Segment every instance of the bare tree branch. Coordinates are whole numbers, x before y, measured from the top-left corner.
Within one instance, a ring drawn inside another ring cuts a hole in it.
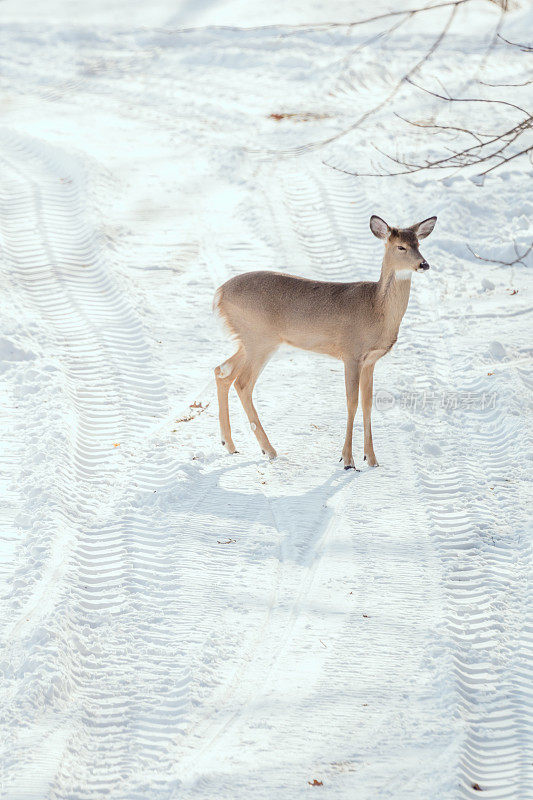
[[[426,160],[422,163],[410,162],[404,157],[393,156],[373,144],[373,148],[384,157],[404,168],[393,172],[355,172],[339,168],[323,160],[324,165],[341,172],[360,177],[391,177],[410,174],[432,169],[439,169],[462,168],[468,166],[483,164],[494,159],[500,160],[479,174],[484,175],[518,157],[533,151],[533,145],[512,154],[506,152],[512,143],[520,137],[527,124],[527,128],[531,128],[533,117],[525,121],[506,132],[488,140],[452,153],[440,159]],[[484,148],[493,143],[500,143],[497,148],[483,153]],[[436,126],[445,130],[449,126]],[[462,130],[452,126],[451,130]]]
[[[488,115],[492,129],[476,130],[466,124],[447,124],[419,122],[409,119],[394,111],[395,116],[406,124],[438,134],[438,144],[444,154],[439,157],[427,158],[417,161],[398,154],[391,155],[372,143],[373,150],[400,168],[390,172],[379,165],[375,171],[355,172],[323,161],[327,166],[345,174],[371,177],[405,175],[432,169],[456,171],[468,167],[484,166],[479,175],[485,175],[520,157],[533,153],[533,146],[524,146],[521,138],[533,128],[533,114],[515,102],[501,98],[452,95],[436,74],[432,79],[443,88],[441,92],[431,89],[415,79],[441,46],[451,27],[459,8],[475,0],[444,0],[443,2],[403,10],[399,9],[345,24],[348,31],[356,27],[387,19],[395,20],[393,24],[362,42],[337,63],[349,65],[354,56],[370,44],[390,36],[416,16],[437,10],[450,9],[443,26],[417,61],[396,80],[384,98],[363,113],[349,126],[326,138],[282,151],[269,151],[274,155],[298,155],[332,144],[361,127],[368,120],[391,104],[405,84],[446,104],[451,108],[459,104],[484,105],[491,109],[505,108],[523,116],[513,124],[502,125],[500,117],[495,113]],[[493,88],[530,85],[531,80],[515,84],[481,82],[478,76],[485,68],[494,51],[499,40],[523,52],[531,52],[532,47],[507,40],[501,33],[505,13],[509,7],[509,0],[487,0],[500,9],[500,16],[474,73],[468,75],[468,82]],[[295,26],[294,30],[326,30],[331,27],[343,27],[343,24],[327,23],[319,26]],[[475,142],[462,146],[461,136],[469,138]]]
[[[466,128],[462,127],[447,125],[439,125],[435,123],[431,123],[417,122],[406,118],[396,112],[393,114],[407,124],[421,128],[448,131],[454,131],[467,134],[471,136],[477,140],[479,144],[482,144],[482,137],[488,134],[477,133]]]
[[[500,7],[500,15],[498,23],[494,31],[490,41],[480,62],[476,70],[475,79],[479,80],[479,76],[486,65],[496,45],[505,16],[505,14],[508,9],[508,4],[507,0],[502,0],[502,2],[498,2],[498,0],[488,0],[494,3]]]
[[[479,103],[509,107],[524,114],[524,118],[511,127],[493,134],[488,132],[476,132],[463,126],[449,125],[439,125],[435,123],[422,123],[410,120],[398,114],[395,115],[406,123],[415,127],[429,129],[446,133],[463,134],[473,137],[477,143],[465,147],[451,150],[447,156],[415,162],[409,160],[404,156],[394,156],[373,145],[374,149],[384,157],[402,168],[394,171],[352,172],[348,170],[339,170],[347,174],[356,174],[361,177],[390,177],[410,174],[433,169],[457,169],[479,165],[490,165],[478,175],[486,175],[515,159],[533,152],[533,146],[523,147],[516,152],[510,147],[526,133],[533,129],[533,116],[518,105],[499,99],[467,97],[454,97],[443,87],[443,93],[436,92],[418,84],[408,75],[405,80],[418,89],[429,95],[449,104],[466,103]],[[334,165],[323,161],[324,164],[335,169]]]
[[[349,127],[327,138],[284,151],[272,151],[277,155],[294,155],[315,150],[336,141],[357,129],[363,122],[390,103],[404,84],[411,81],[412,76],[416,75],[424,64],[428,61],[440,46],[448,32],[457,12],[458,7],[472,0],[455,0],[450,3],[444,3],[437,6],[427,6],[425,10],[431,10],[442,7],[451,7],[451,12],[443,28],[423,55],[408,72],[399,79],[390,93],[381,101],[363,114]],[[388,16],[399,13],[411,13],[409,12],[392,12]]]
[[[527,45],[514,42],[508,40],[500,34],[498,34],[499,38],[507,44],[514,47],[519,48],[523,52],[533,52],[533,45]]]
[[[405,15],[412,17],[426,12],[456,6],[460,6],[474,1],[472,0],[446,0],[443,2],[432,5],[426,5],[411,9],[407,9],[385,12],[374,16],[348,23],[342,22],[331,22],[316,24],[304,24],[289,26],[291,30],[283,36],[290,36],[302,30],[307,32],[327,30],[334,28],[345,28],[348,30],[383,20]],[[506,0],[496,0],[496,5],[501,6]],[[487,0],[492,3],[495,0]],[[270,26],[259,26],[262,27],[272,27]]]
[[[453,103],[461,102],[474,103],[489,103],[508,106],[517,110],[528,116],[529,112],[517,105],[504,100],[483,98],[455,98],[448,95],[442,95],[417,84],[407,75],[406,80],[408,82],[416,88],[439,99]]]
[[[502,161],[479,174],[485,175],[500,167],[504,164],[506,164],[518,157],[533,152],[533,146],[531,146],[501,160]]]
[[[514,240],[513,244],[516,256],[515,260],[509,261],[505,261],[497,259],[492,259],[484,257],[475,252],[468,244],[467,248],[475,258],[483,262],[496,264],[504,266],[513,266],[520,263],[527,267],[527,265],[524,260],[533,249],[533,243],[520,255],[516,242]]]
[[[481,81],[478,82],[482,85],[493,88],[506,87],[523,87],[529,85],[533,83],[533,78],[520,83],[491,83],[479,80]]]
[[[396,17],[396,13],[400,13],[404,15],[401,19],[397,21],[387,29],[376,34],[359,45],[337,62],[333,63],[349,63],[353,58],[356,55],[366,47],[381,39],[385,38],[395,32],[407,22],[411,19],[412,12],[393,12]]]

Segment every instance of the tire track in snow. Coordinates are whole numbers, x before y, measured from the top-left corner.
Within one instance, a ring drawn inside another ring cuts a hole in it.
[[[446,690],[446,658],[440,636],[435,634],[432,642],[427,640],[427,630],[436,625],[442,610],[440,572],[435,555],[428,543],[423,515],[416,508],[414,499],[394,511],[396,500],[395,482],[411,471],[407,438],[393,421],[381,416],[379,422],[383,439],[389,442],[389,459],[392,464],[382,476],[369,469],[358,478],[365,483],[359,491],[343,493],[335,509],[336,545],[343,541],[352,551],[351,563],[359,565],[360,572],[344,571],[358,599],[357,611],[348,611],[343,627],[331,644],[334,650],[324,668],[324,697],[331,693],[333,686],[352,685],[358,687],[357,702],[346,699],[344,727],[349,730],[357,719],[362,732],[367,731],[368,720],[361,707],[365,686],[371,697],[376,687],[391,684],[391,675],[397,675],[403,689],[413,681],[432,647],[434,656],[443,660],[439,687],[433,687],[434,703]],[[368,222],[371,211],[362,183],[311,162],[307,167],[284,172],[283,181],[289,218],[316,277],[323,280],[344,281],[377,279],[380,267],[378,253],[369,231]],[[347,762],[323,765],[326,774],[357,771],[365,767],[370,774],[369,798],[383,789],[379,765],[364,766],[365,735],[358,744],[355,736]],[[442,738],[433,755],[420,764],[417,778],[423,791],[441,793],[446,782],[447,769],[442,772],[443,786],[432,775],[436,762],[449,758],[439,750],[450,750],[450,731],[443,725]],[[380,609],[380,583],[384,571],[389,570],[398,596],[393,609]],[[375,603],[377,614],[384,616],[382,633],[361,626],[361,609]],[[393,731],[405,696],[393,679],[389,701],[391,705],[390,725]],[[391,655],[388,630],[401,631],[405,625],[406,631],[395,642],[395,648],[403,654],[397,664]],[[369,637],[354,662],[350,645],[357,630],[362,641]],[[422,587],[417,585],[416,578],[422,570],[428,579]],[[407,740],[410,744],[415,737],[425,735],[413,728]],[[408,769],[403,777],[406,784],[412,783],[412,774]],[[400,781],[395,796],[402,797],[403,786]],[[356,431],[361,428],[360,409],[356,421]],[[423,719],[430,732],[432,719]],[[357,530],[357,545],[350,537]],[[398,559],[402,564],[402,573],[397,572]],[[444,696],[440,699],[444,705],[450,699]],[[391,741],[384,745],[394,752]],[[406,734],[400,730],[395,732],[400,738]],[[342,714],[337,708],[328,713]],[[344,573],[340,562],[337,573]],[[375,760],[371,752],[369,765]],[[418,610],[422,604],[426,614]],[[403,525],[398,520],[407,518]]]
[[[250,492],[250,504],[255,507],[257,494],[263,497],[270,531],[274,536],[276,550],[267,597],[266,610],[251,638],[237,653],[235,670],[207,701],[201,711],[187,728],[187,735],[178,749],[179,772],[174,797],[182,797],[184,792],[194,791],[218,743],[233,727],[256,697],[279,652],[287,630],[286,623],[282,621],[280,635],[279,607],[293,601],[287,598],[289,577],[284,567],[285,555],[282,534],[267,492],[254,475],[250,478],[249,470],[239,470],[239,462],[237,458],[236,481],[230,481],[232,491],[245,488]],[[265,237],[252,235],[242,213],[240,235],[210,232],[204,243],[202,261],[215,290],[222,282],[239,273],[261,269],[270,269],[274,266],[264,245]],[[215,462],[227,465],[228,461],[225,455]],[[235,517],[249,517],[249,512],[243,511]],[[235,530],[229,529],[229,536],[235,536]]]
[[[379,268],[378,264],[372,265],[375,250],[369,237],[368,215],[368,203],[361,185],[354,189],[354,179],[311,162],[307,169],[295,168],[284,170],[282,180],[292,226],[309,261],[313,273],[322,280],[347,281],[357,280],[359,276],[367,278],[372,267],[375,273]]]
[[[237,683],[233,681],[232,688],[226,692],[223,707],[217,702],[217,711],[192,731],[203,741],[194,752],[183,756],[181,791],[192,790],[212,756],[211,752],[217,745],[246,714],[247,709],[263,692],[282,654],[288,646],[304,605],[311,593],[321,561],[322,553],[326,551],[335,525],[335,518],[310,528],[311,537],[306,541],[298,541],[298,532],[286,533],[291,528],[290,517],[285,518],[283,501],[277,503],[271,489],[259,485],[259,490],[268,500],[278,538],[285,530],[285,538],[291,541],[291,549],[297,552],[301,575],[297,580],[283,569],[283,563],[288,557],[281,542],[281,568],[262,639],[258,640],[247,658],[248,663],[237,674],[239,682],[247,682],[246,690],[240,693],[237,708],[232,710]],[[269,255],[268,251],[253,244],[254,236],[242,239],[226,241],[223,251],[217,238],[217,247],[210,247],[203,259],[215,284],[237,273],[252,269],[270,269],[279,267]],[[279,238],[273,242],[273,229],[265,233],[259,230],[258,239],[278,244],[277,250],[282,252],[288,268],[294,249],[294,223],[288,224],[283,212],[286,204],[276,205],[280,194],[273,188],[280,184],[267,178],[267,189],[260,183],[265,176],[259,176],[258,182],[269,211],[268,220]],[[334,213],[330,212],[333,225],[337,225]],[[295,227],[298,237],[300,224],[297,219]],[[324,208],[317,205],[318,213],[323,214]],[[304,248],[300,253],[309,260]],[[323,196],[322,201],[328,202],[329,198]],[[263,216],[258,213],[255,222]],[[340,199],[336,205],[342,209]],[[309,198],[303,201],[310,205]],[[311,212],[316,207],[313,201]]]
[[[354,487],[353,481],[340,494],[326,521],[303,529],[291,514],[289,500],[284,498],[284,484],[287,480],[284,463],[280,462],[267,470],[267,484],[260,489],[268,497],[277,520],[276,527],[285,534],[290,555],[298,566],[299,578],[283,575],[278,596],[279,609],[274,608],[270,628],[254,654],[255,674],[252,688],[239,696],[245,700],[232,713],[222,714],[223,722],[204,731],[204,746],[189,763],[189,779],[182,789],[200,797],[209,797],[214,790],[214,772],[220,796],[231,796],[231,787],[223,782],[219,764],[227,758],[235,742],[253,737],[253,708],[275,704],[277,686],[283,684],[287,676],[296,681],[307,657],[305,641],[313,648],[321,632],[327,636],[333,655],[320,650],[313,658],[324,663],[328,682],[340,681],[341,687],[362,680],[356,661],[346,656],[347,638],[360,623],[361,614],[348,608],[340,616],[337,608],[324,629],[320,619],[310,614],[310,608],[324,604],[334,580],[338,587],[354,581],[349,559],[343,551],[341,559],[335,549],[342,545],[353,551],[352,532],[373,518],[383,502],[382,486],[364,486],[370,498],[350,497]],[[354,271],[367,278],[372,246],[365,243],[368,238],[368,211],[364,198],[351,181],[318,167],[300,164],[298,168],[277,170],[270,165],[257,180],[269,213],[255,215],[255,219],[264,219],[270,230],[260,238],[267,240],[274,232],[278,238],[277,251],[283,254],[283,268],[290,271],[291,256],[306,261],[307,266],[298,263],[299,271],[324,279],[354,279]],[[433,623],[429,609],[440,608],[440,586],[437,578],[422,592],[412,585],[412,570],[418,571],[421,553],[428,570],[438,571],[419,513],[415,525],[420,544],[412,549],[412,563],[398,589],[402,613],[412,611],[423,593],[427,615],[415,630],[411,627],[407,642],[418,641],[417,659],[425,655],[425,626]],[[364,725],[361,708],[345,699],[349,707],[339,725],[348,740],[355,720]],[[381,674],[373,664],[373,680],[382,680],[395,667],[384,658]],[[272,268],[272,262],[259,263],[250,256],[243,256],[246,247],[240,245],[241,257],[254,268]],[[372,556],[377,566],[382,545],[371,536],[366,546],[377,550]],[[340,489],[344,473],[335,470],[330,487]],[[219,261],[234,264],[232,254],[225,251]],[[305,725],[306,704],[298,715],[299,724]],[[332,774],[339,767],[329,763],[325,768]],[[310,729],[307,736],[312,743],[317,731]],[[343,662],[342,678],[335,660]],[[329,492],[322,486],[322,495],[326,500]],[[416,658],[411,662],[415,673],[418,666]],[[326,712],[339,716],[340,710]],[[276,681],[277,675],[283,675],[283,681]],[[361,554],[353,552],[354,560]],[[398,445],[396,453],[403,452]]]
[[[22,716],[30,730],[13,744],[6,784],[9,797],[41,797],[49,791],[56,797],[133,797],[140,774],[150,783],[154,798],[167,779],[160,769],[183,722],[187,707],[188,670],[176,655],[176,634],[182,614],[178,600],[179,572],[176,538],[170,526],[155,524],[151,516],[112,507],[117,498],[113,481],[118,460],[114,444],[136,435],[166,408],[163,385],[150,368],[150,355],[138,320],[107,271],[91,230],[85,220],[79,169],[64,153],[4,130],[0,140],[4,178],[2,186],[3,234],[8,261],[46,325],[56,333],[74,412],[70,464],[56,465],[63,490],[63,535],[68,541],[69,556],[36,587],[26,608],[14,622],[6,646],[19,657],[24,644],[39,667],[33,666],[28,709],[27,686],[16,694],[8,715]],[[136,475],[136,492],[152,493],[167,477],[171,459],[159,457],[153,469]],[[47,731],[48,740],[34,754],[34,731]]]
[[[531,635],[527,631],[527,579],[531,553],[522,501],[518,485],[512,478],[516,464],[526,463],[525,432],[522,428],[519,411],[514,424],[494,409],[479,410],[474,408],[465,410],[466,425],[461,436],[464,485],[470,483],[472,501],[454,517],[448,506],[438,515],[434,512],[440,535],[451,529],[460,536],[460,550],[454,554],[459,564],[447,586],[453,605],[456,640],[458,644],[457,669],[467,728],[467,739],[461,765],[464,780],[463,795],[471,796],[471,783],[478,783],[490,797],[502,799],[510,796],[526,800],[531,783],[533,727],[531,721],[532,703],[524,687],[532,684],[533,674],[525,656],[531,649]],[[471,364],[465,354],[451,354],[452,378],[459,386],[470,373]],[[466,378],[465,391],[479,396],[488,390],[484,380]],[[449,541],[440,545],[450,559]],[[469,441],[476,445],[471,449],[464,446]],[[466,587],[464,583],[465,572],[468,578]],[[473,556],[475,565],[468,563]]]
[[[84,213],[74,164],[52,149],[6,133],[2,140],[2,156],[8,176],[2,198],[6,213],[5,232],[12,269],[29,285],[33,301],[63,345],[67,380],[76,411],[71,470],[60,476],[64,487],[65,526],[76,543],[55,597],[23,626],[12,631],[11,646],[26,642],[35,629],[63,640],[62,670],[70,682],[60,698],[63,713],[47,713],[61,737],[40,756],[31,754],[32,741],[15,744],[9,778],[10,797],[40,796],[49,790],[57,797],[144,797],[148,786],[151,797],[168,796],[174,773],[176,743],[185,728],[191,695],[190,674],[197,672],[193,695],[203,694],[202,677],[212,681],[214,668],[203,652],[228,600],[219,588],[228,570],[235,571],[234,556],[213,558],[213,537],[227,525],[233,535],[238,525],[263,526],[264,507],[258,509],[253,494],[231,493],[232,510],[226,521],[218,519],[230,496],[219,488],[217,470],[208,470],[200,482],[198,471],[174,464],[169,454],[140,452],[144,461],[135,471],[116,458],[113,442],[132,442],[154,427],[149,422],[165,408],[159,379],[145,367],[150,354],[138,331],[140,326],[108,275],[87,226],[78,218]],[[269,613],[268,608],[250,634],[246,631],[232,658],[246,668]],[[275,591],[277,568],[255,577],[255,590]],[[32,779],[32,765],[36,759],[48,764],[39,786]],[[238,685],[242,666],[216,694],[218,700]],[[44,675],[33,682],[35,693],[45,692],[51,679],[44,665]],[[117,487],[111,481],[113,461],[118,462]],[[151,503],[156,492],[161,496],[160,508]],[[16,762],[25,765],[15,777],[13,770]],[[39,601],[49,586],[36,589]],[[34,710],[30,722],[43,724]],[[247,488],[241,476],[239,489]]]
[[[488,397],[493,386],[484,377],[470,377],[478,372],[467,349],[455,353],[451,344],[457,338],[450,323],[434,319],[440,305],[433,294],[430,308],[415,293],[416,335],[406,329],[406,336],[416,348],[416,338],[438,343],[433,348],[417,347],[426,378],[426,389],[440,397],[459,392],[463,398],[472,398],[470,405],[446,417],[442,411],[427,421],[429,451],[417,445],[414,451],[421,495],[431,523],[431,533],[442,562],[447,611],[447,622],[456,677],[457,701],[464,728],[464,739],[458,766],[461,798],[477,796],[476,783],[489,798],[527,800],[531,778],[531,700],[525,687],[531,684],[533,675],[526,659],[531,649],[531,628],[527,623],[527,578],[531,553],[519,487],[512,477],[517,463],[526,463],[525,438],[520,419],[520,394],[507,387],[507,398],[499,400],[516,406],[515,423],[492,407],[483,408],[481,398]],[[427,454],[435,444],[446,465],[436,462],[430,472]],[[415,415],[410,415],[417,428],[420,424]]]
[[[23,497],[19,487],[14,482],[13,477],[16,472],[16,467],[23,457],[19,431],[27,421],[25,417],[25,409],[20,407],[18,399],[7,382],[3,381],[0,387],[0,427],[2,439],[2,450],[0,454],[0,485],[2,500],[0,504],[0,524],[2,547],[2,557],[0,565],[0,585],[4,586],[15,569],[17,544],[16,521],[23,506]],[[10,622],[6,611],[6,605],[2,604],[0,614],[3,627]],[[3,592],[1,597],[5,602]]]
[[[437,441],[448,443],[444,449],[452,465],[437,477],[428,472],[420,450],[415,461],[423,503],[431,523],[431,532],[442,566],[452,656],[455,667],[458,706],[464,721],[465,739],[458,765],[462,797],[474,796],[476,782],[494,798],[526,798],[530,779],[531,703],[526,688],[532,681],[526,658],[531,649],[530,627],[526,622],[527,594],[525,585],[530,555],[517,487],[505,487],[504,498],[488,511],[478,488],[512,472],[514,463],[525,463],[525,452],[519,453],[525,435],[494,411],[487,410],[482,413],[467,410],[459,431],[454,417],[439,423]],[[283,172],[286,205],[295,231],[317,277],[340,281],[367,276],[352,267],[368,261],[371,249],[353,253],[351,240],[358,244],[368,233],[363,200],[359,201],[360,213],[340,219],[335,214],[336,204],[345,211],[353,206],[353,180],[329,181],[320,172],[314,173],[296,169]],[[422,356],[423,365],[411,385],[444,393],[451,387],[461,387],[472,366],[463,352],[458,355],[416,346],[422,330],[425,342],[448,340],[442,333],[442,324],[434,325],[436,302],[427,307],[427,292],[422,296],[414,286],[411,301],[415,328],[404,327],[402,334],[408,346]],[[478,396],[489,389],[484,381],[468,381],[464,391]],[[478,454],[489,454],[481,464]],[[421,420],[411,416],[417,429]],[[419,430],[416,441],[423,439]]]

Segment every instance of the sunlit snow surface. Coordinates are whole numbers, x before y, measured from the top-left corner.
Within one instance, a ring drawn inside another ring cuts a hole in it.
[[[473,797],[525,800],[532,796],[531,637],[527,588],[531,545],[527,525],[531,371],[528,267],[481,263],[468,249],[507,262],[532,239],[533,200],[526,160],[516,160],[477,186],[469,174],[387,179],[350,177],[323,164],[371,173],[377,147],[394,155],[396,146],[423,147],[419,130],[403,127],[393,112],[421,121],[432,120],[438,103],[407,86],[357,131],[320,146],[381,101],[446,20],[445,9],[397,31],[392,39],[376,37],[384,25],[327,27],[387,11],[386,3],[133,3],[6,2],[1,15],[0,239],[1,609],[2,798],[9,800],[244,800],[317,796],[347,800],[450,800]],[[342,364],[304,352],[281,351],[264,370],[256,390],[260,417],[280,457],[266,462],[233,391],[230,398],[237,455],[229,456],[220,444],[212,368],[234,352],[210,310],[215,287],[230,276],[249,270],[278,269],[325,280],[378,279],[382,247],[367,228],[372,212],[402,226],[438,214],[436,230],[420,247],[432,268],[415,278],[397,347],[375,369],[374,442],[380,469],[363,464],[361,418],[356,417],[356,474],[338,464],[346,422]],[[453,93],[468,91],[499,17],[482,2],[462,9],[422,77],[438,76]],[[501,49],[483,79],[517,83],[525,79],[520,53]],[[518,9],[507,22],[506,36],[521,42],[531,16]],[[511,112],[495,111],[494,126]]]

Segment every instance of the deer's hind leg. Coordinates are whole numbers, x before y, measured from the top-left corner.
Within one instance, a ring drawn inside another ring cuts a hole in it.
[[[246,360],[245,351],[241,344],[236,353],[220,365],[216,367],[214,371],[217,389],[217,393],[219,410],[219,418],[221,438],[222,445],[232,454],[236,452],[232,438],[229,411],[228,398],[230,387],[241,371]]]
[[[276,451],[272,446],[263,428],[252,399],[253,388],[264,366],[279,346],[279,342],[267,341],[260,345],[256,344],[252,347],[246,346],[246,361],[235,381],[235,387],[250,423],[251,428],[257,439],[263,453],[272,459],[276,457]]]

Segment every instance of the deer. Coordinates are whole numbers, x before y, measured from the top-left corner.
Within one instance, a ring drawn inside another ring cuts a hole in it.
[[[385,248],[379,280],[344,283],[313,280],[275,271],[254,271],[233,277],[220,286],[215,293],[213,308],[238,346],[236,352],[214,369],[218,401],[221,442],[230,454],[236,453],[231,431],[228,400],[230,387],[233,383],[263,454],[274,460],[277,455],[264,430],[253,402],[252,395],[257,379],[270,358],[282,344],[330,356],[344,363],[347,415],[346,433],[340,461],[344,462],[344,469],[355,469],[352,447],[353,428],[360,393],[363,417],[364,459],[370,467],[379,467],[374,450],[371,425],[373,394],[373,375],[376,362],[392,349],[397,340],[400,326],[408,304],[413,273],[425,273],[430,266],[419,251],[419,242],[433,231],[437,218],[433,216],[407,228],[390,227],[380,216],[371,215],[370,228],[374,236],[383,240]]]

